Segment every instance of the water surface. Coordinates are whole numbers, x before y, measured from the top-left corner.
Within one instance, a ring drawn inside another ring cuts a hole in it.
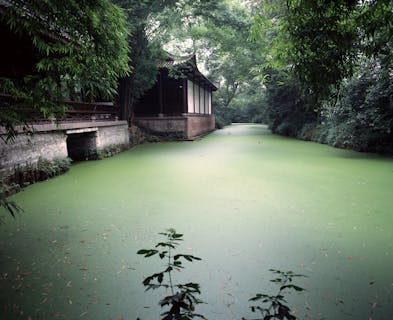
[[[174,277],[180,281],[195,281],[201,283],[203,300],[208,303],[197,309],[211,320],[237,319],[250,316],[248,299],[257,292],[275,293],[277,289],[270,281],[269,269],[291,270],[308,276],[297,282],[308,290],[304,293],[287,295],[288,301],[300,319],[391,319],[393,290],[393,159],[337,149],[322,145],[274,136],[262,125],[233,125],[194,142],[159,143],[142,145],[105,160],[73,164],[71,171],[50,181],[36,184],[11,198],[26,210],[17,220],[7,219],[5,225],[0,226],[0,319],[159,319],[160,308],[156,304],[164,292],[146,293],[141,283],[143,277],[161,269],[160,261],[143,259],[135,253],[139,248],[149,248],[162,238],[156,234],[172,226],[186,236],[180,251],[201,257],[204,261],[193,263]]]

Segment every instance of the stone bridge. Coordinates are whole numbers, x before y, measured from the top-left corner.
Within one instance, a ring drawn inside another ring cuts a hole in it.
[[[74,160],[87,160],[96,158],[99,151],[109,147],[115,146],[121,148],[127,148],[129,145],[129,135],[127,122],[123,121],[107,119],[97,120],[67,121],[54,123],[35,124],[30,126],[31,132],[25,132],[22,127],[16,128],[19,132],[13,141],[5,142],[5,131],[0,128],[0,179],[3,179],[13,174],[15,168],[27,165],[34,166],[41,159],[49,160],[51,161],[68,157]]]

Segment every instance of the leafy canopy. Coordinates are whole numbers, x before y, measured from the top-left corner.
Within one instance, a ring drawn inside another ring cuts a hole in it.
[[[31,45],[38,53],[38,57],[33,74],[27,74],[20,78],[1,78],[1,93],[15,96],[20,99],[12,102],[12,107],[22,106],[32,108],[46,117],[52,116],[63,109],[56,101],[68,98],[76,91],[82,91],[85,100],[108,99],[115,95],[117,87],[117,79],[129,73],[128,60],[128,46],[126,41],[127,31],[123,11],[118,7],[107,0],[90,1],[86,0],[79,1],[73,0],[68,1],[52,0],[43,1],[33,0],[10,1],[2,11],[0,18],[14,34],[27,35],[31,41]],[[1,105],[9,111],[0,114],[0,125],[11,128],[13,124],[21,121],[19,114],[8,110],[10,105],[3,101]]]

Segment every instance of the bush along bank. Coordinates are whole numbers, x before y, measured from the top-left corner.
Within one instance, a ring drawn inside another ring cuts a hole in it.
[[[22,165],[16,165],[14,168],[14,173],[3,181],[2,180],[0,186],[3,193],[8,196],[20,191],[22,188],[34,183],[47,180],[53,177],[58,176],[66,172],[70,169],[72,161],[68,156],[67,158],[50,161],[45,159],[39,159],[37,163],[33,164],[28,162]]]
[[[361,69],[352,77],[343,81],[338,88],[333,91],[331,97],[323,102],[321,106],[314,110],[307,106],[300,89],[293,80],[286,79],[288,84],[279,86],[272,85],[267,88],[267,102],[265,110],[265,117],[273,133],[319,142],[340,148],[344,148],[364,152],[369,152],[393,155],[393,69],[380,67],[376,61],[367,61]]]

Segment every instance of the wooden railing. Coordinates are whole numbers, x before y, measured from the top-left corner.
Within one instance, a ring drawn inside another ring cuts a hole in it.
[[[98,102],[90,103],[70,101],[61,101],[61,103],[70,107],[67,109],[63,118],[57,120],[68,122],[87,121],[111,121],[118,120],[120,113],[120,108],[116,106],[111,102]],[[43,123],[53,121],[53,119],[46,119],[42,117],[37,110],[28,107],[22,106],[21,107],[23,99],[5,94],[0,94],[0,113],[2,108],[10,110],[10,108],[16,110],[19,114],[24,114],[26,118],[31,119],[35,123]],[[17,107],[12,107],[13,103]]]
[[[101,102],[89,103],[69,101],[63,101],[63,103],[72,107],[66,111],[66,116],[64,120],[67,121],[83,120],[88,121],[110,121],[117,120],[119,116],[120,112],[119,106],[114,106],[112,102]]]

